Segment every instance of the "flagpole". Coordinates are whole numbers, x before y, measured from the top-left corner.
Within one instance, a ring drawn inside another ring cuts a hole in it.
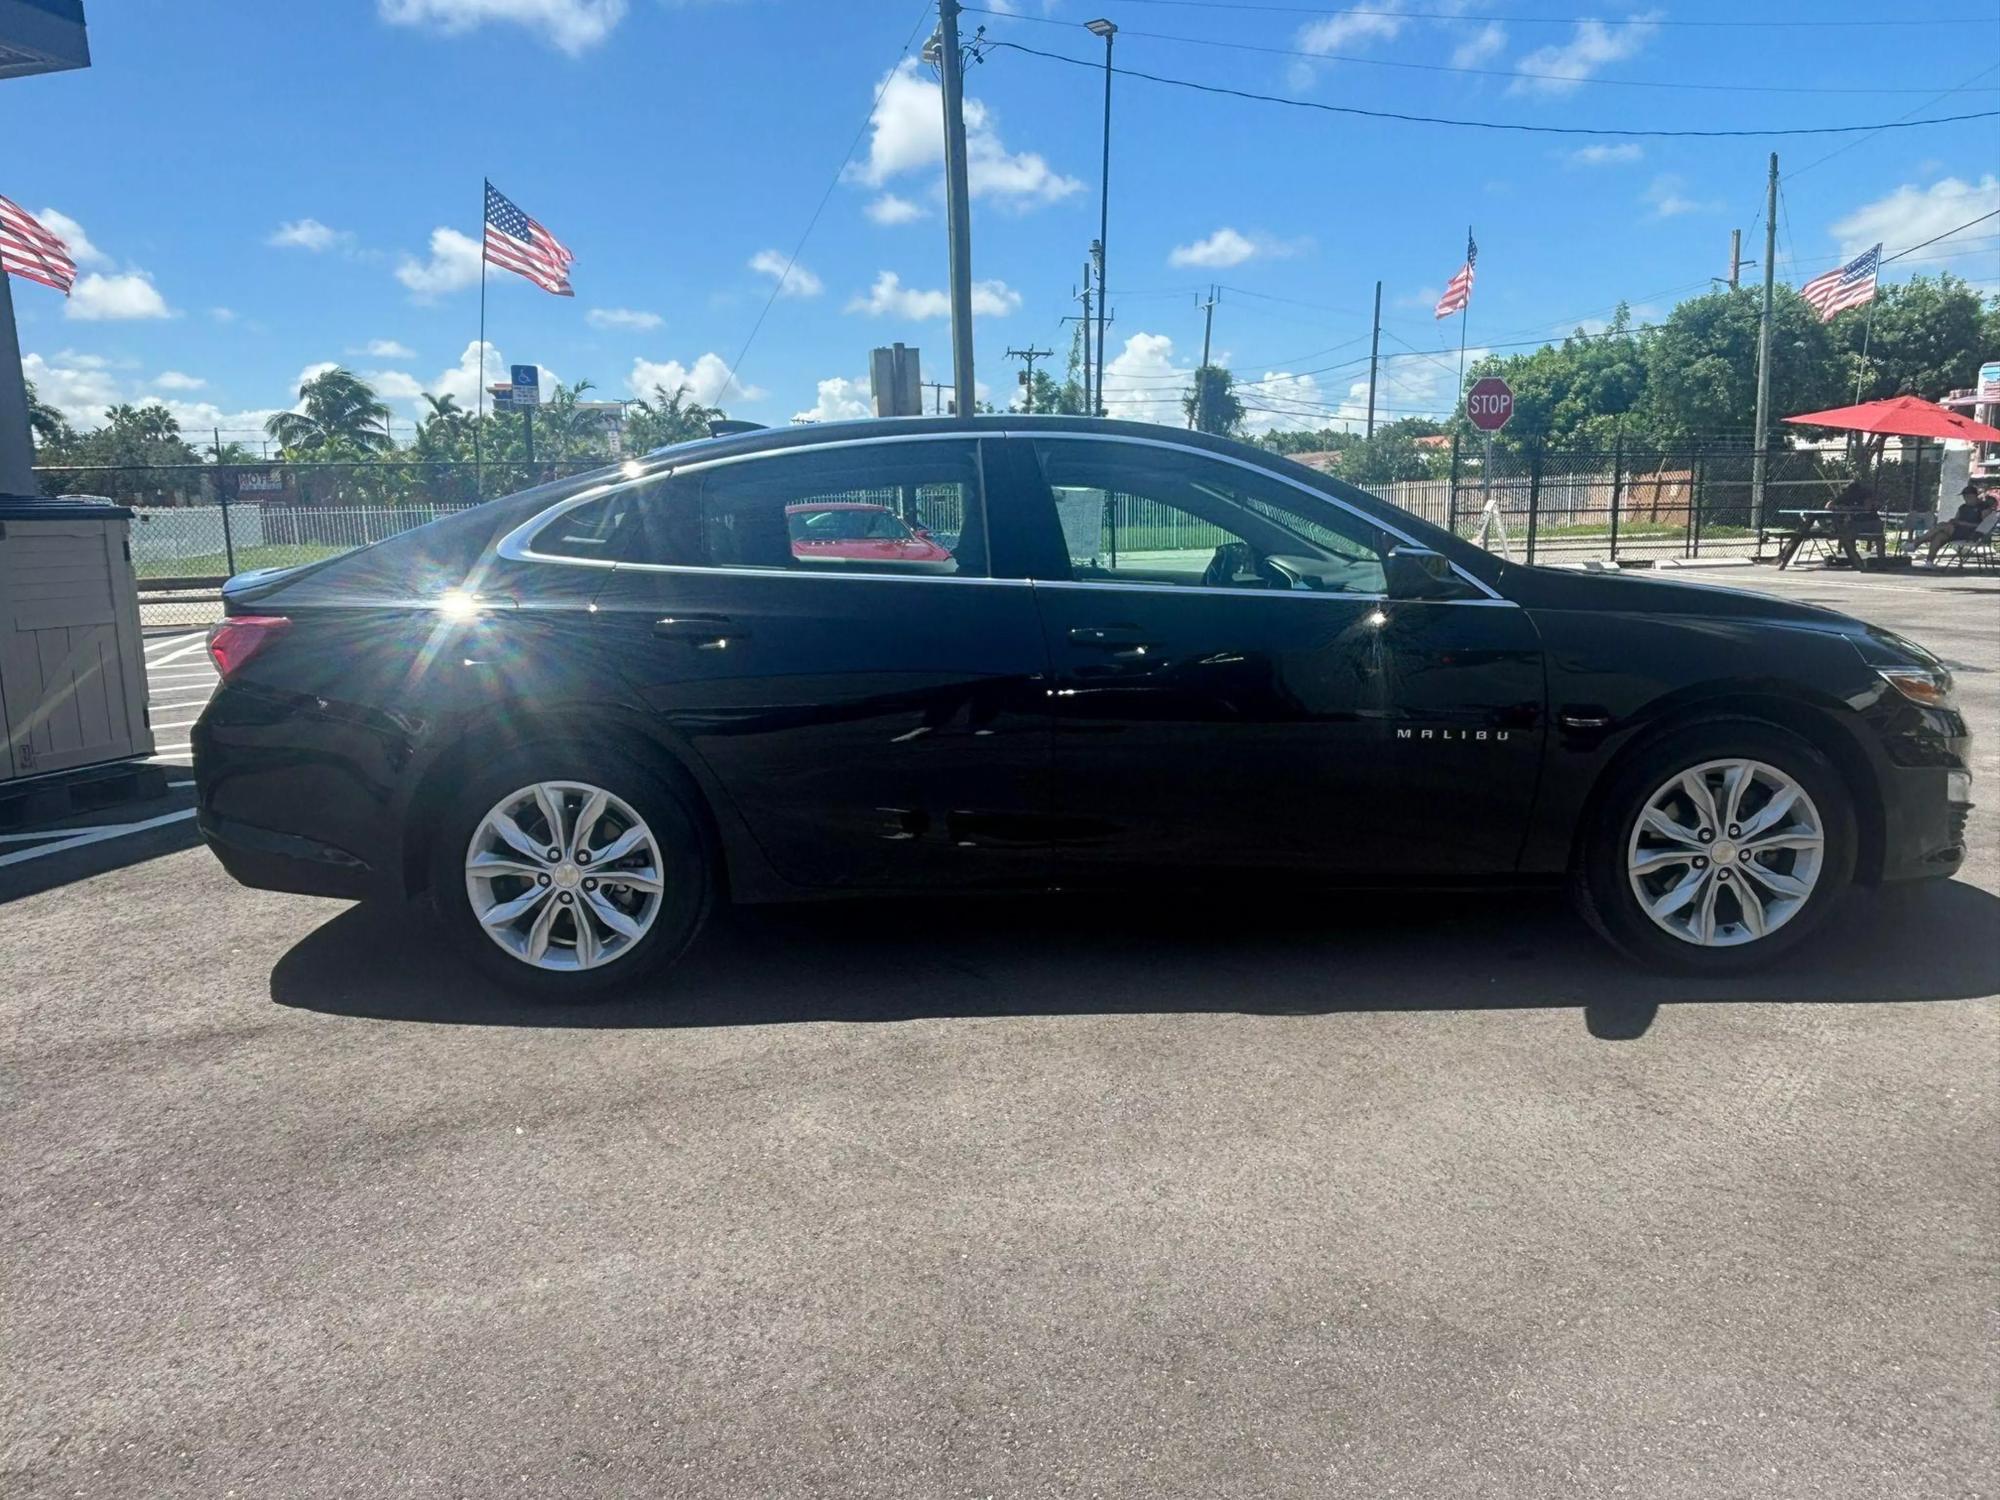
[[[1460,310],[1461,324],[1461,341],[1458,368],[1458,387],[1455,401],[1454,420],[1459,409],[1463,407],[1464,389],[1464,370],[1470,299],[1474,288],[1471,277],[1472,261],[1470,253],[1473,245],[1472,227],[1468,225],[1468,281],[1465,304]]]
[[[1870,298],[1867,317],[1864,328],[1864,342],[1857,373],[1854,402],[1859,405],[1867,366],[1868,355],[1872,333],[1873,314],[1879,300],[1879,295]]]
[[[480,223],[481,258],[479,331],[475,362],[476,369],[477,411],[475,423],[475,488],[477,498],[483,502],[483,414],[486,383],[484,379],[484,356],[486,345],[486,308],[487,258],[485,228],[487,194],[490,189],[490,181],[483,178]]]

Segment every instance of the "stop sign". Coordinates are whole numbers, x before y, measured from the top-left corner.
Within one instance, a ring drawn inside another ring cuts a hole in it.
[[[1466,393],[1466,415],[1476,428],[1489,432],[1497,431],[1506,425],[1514,410],[1514,397],[1510,385],[1500,377],[1489,376],[1478,379]]]

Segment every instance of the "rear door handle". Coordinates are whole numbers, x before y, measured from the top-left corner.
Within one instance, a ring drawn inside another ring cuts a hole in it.
[[[664,638],[688,641],[698,649],[724,649],[731,641],[746,637],[749,631],[738,628],[728,616],[709,614],[688,614],[663,617],[655,621],[654,635]]]
[[[1145,643],[1143,634],[1135,625],[1116,625],[1074,627],[1067,632],[1071,645],[1090,648],[1120,650]]]

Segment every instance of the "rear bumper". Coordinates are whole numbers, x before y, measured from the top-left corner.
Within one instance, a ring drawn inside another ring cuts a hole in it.
[[[210,849],[234,880],[253,888],[350,900],[370,899],[383,893],[385,883],[367,863],[350,852],[315,839],[263,829],[219,817],[204,809],[197,813],[197,828]]]

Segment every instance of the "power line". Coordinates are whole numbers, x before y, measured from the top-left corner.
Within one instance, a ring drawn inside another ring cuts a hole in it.
[[[1677,91],[1803,95],[1915,95],[1931,93],[1929,88],[1736,84],[1607,78],[1555,73],[1416,62],[1246,43],[1120,28],[1119,36],[1332,63],[1502,79]],[[1068,28],[1078,25],[1072,21],[965,4],[963,10],[1019,21]]]
[[[1883,123],[1743,129],[1695,129],[1586,127],[1459,119],[1373,109],[1279,96],[1116,66],[1114,73],[1155,83],[1205,93],[1339,115],[1478,130],[1551,135],[1626,138],[1772,138],[1869,133],[2000,118],[2000,109],[1916,120],[1906,118]],[[1106,65],[1008,41],[989,39],[985,45],[990,50],[1004,49],[1099,72]]]
[[[1904,115],[1880,128],[1887,129],[1901,125],[1913,115],[1928,107],[1954,95],[1967,91],[1982,78],[2000,70],[2000,63],[1993,63],[1982,68],[1963,81],[1914,106]],[[1796,179],[1864,142],[1877,132],[1871,131],[1836,147],[1825,155],[1787,173],[1789,179]]]
[[[1975,225],[1996,217],[2000,217],[2000,207],[1952,229],[1928,239],[1884,259],[1879,263],[1885,265],[1907,257],[1917,250],[1925,248]]]
[[[788,260],[783,274],[779,276],[736,358],[726,373],[730,382],[742,389],[740,379],[742,364],[771,310],[787,285],[797,261],[868,129],[891,81],[898,75],[893,65],[881,84]],[[898,63],[907,53],[933,10],[932,0],[923,0],[916,23],[897,53]]]
[[[1587,23],[1609,27],[1650,26],[1692,29],[1796,29],[1917,27],[1979,24],[1983,18],[1959,16],[1921,17],[1892,20],[1827,20],[1814,16],[1790,20],[1679,20],[1646,15],[1623,18],[1591,16],[1530,16],[1508,13],[1421,11],[1382,8],[1305,6],[1270,3],[1226,3],[1222,0],[1123,0],[1129,4],[1145,4],[1224,11],[1273,13],[1325,17],[1350,16],[1453,22],[1503,22],[1513,25],[1578,25]]]

